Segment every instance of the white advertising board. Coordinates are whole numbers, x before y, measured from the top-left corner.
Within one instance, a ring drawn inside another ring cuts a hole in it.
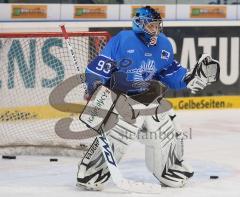
[[[235,5],[203,5],[199,4],[194,5],[184,4],[180,4],[178,5],[177,6],[177,20],[236,20],[237,18],[237,6]]]
[[[0,21],[112,21],[124,21],[131,20],[137,7],[146,6],[143,4],[111,4],[113,5],[107,4],[12,4],[0,3]],[[197,4],[193,5],[189,4],[149,4],[151,6],[159,11],[164,19],[165,20],[173,21],[174,20],[218,20],[235,20],[240,19],[240,5],[217,5]]]
[[[61,20],[118,20],[119,18],[119,5],[112,5],[100,4],[96,5],[84,4],[62,4],[61,9]]]
[[[42,20],[40,21],[51,20],[59,20],[60,18],[60,13],[61,9],[60,8],[60,4],[7,4],[3,3],[5,4],[0,4],[0,11],[1,9],[0,16],[0,21],[30,21],[32,20],[37,21]]]

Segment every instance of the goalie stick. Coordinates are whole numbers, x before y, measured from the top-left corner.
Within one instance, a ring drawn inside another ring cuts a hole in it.
[[[119,169],[115,159],[109,142],[101,126],[100,129],[96,133],[101,134],[96,137],[98,140],[107,165],[113,181],[116,186],[121,189],[129,192],[142,193],[150,193],[154,194],[154,193],[158,194],[161,190],[161,185],[139,182],[127,179],[123,177]],[[79,74],[82,74],[81,69],[78,63],[73,49],[69,40],[69,38],[66,29],[64,25],[60,25],[61,28],[65,42],[67,46],[69,53],[72,58],[74,65],[79,73]],[[87,93],[87,89],[84,78],[80,75],[80,79],[81,81],[84,85],[84,89],[85,93]],[[114,107],[114,103],[111,107],[112,110]]]

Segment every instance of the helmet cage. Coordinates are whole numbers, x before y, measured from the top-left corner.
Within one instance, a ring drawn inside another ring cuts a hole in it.
[[[163,30],[163,24],[162,19],[154,19],[150,17],[142,16],[134,16],[133,19],[133,23],[145,33],[146,33],[152,36],[158,36]]]

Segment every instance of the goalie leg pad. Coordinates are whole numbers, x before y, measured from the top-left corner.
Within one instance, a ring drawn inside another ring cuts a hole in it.
[[[156,114],[153,116],[146,116],[144,124],[144,129],[139,132],[139,139],[145,146],[145,160],[147,168],[151,171],[156,178],[163,184],[172,187],[181,187],[185,184],[187,179],[193,175],[192,169],[183,164],[182,155],[183,157],[183,147],[182,143],[176,137],[178,133],[177,129],[173,121],[175,114],[172,109],[167,111]]]
[[[81,162],[80,162],[78,166],[77,179],[77,186],[88,190],[102,190],[103,188],[103,183],[107,181],[109,179],[110,175],[106,165],[104,165],[104,158],[102,154],[101,149],[99,146],[99,142],[98,141],[96,137],[94,141],[84,156]]]
[[[108,181],[110,177],[110,173],[107,166],[98,141],[96,137],[93,143],[89,149],[86,153],[81,162],[79,163],[77,177],[77,186],[90,190],[101,190],[104,188],[104,184]],[[126,151],[128,145],[132,143],[136,139],[136,135],[138,130],[138,128],[120,119],[115,126],[115,127],[110,130],[107,134],[109,140],[115,157],[116,161],[119,162]]]
[[[175,167],[180,166],[182,167],[182,170],[187,178],[191,178],[192,177],[194,173],[192,167],[183,160],[184,154],[184,134],[182,129],[178,122],[178,117],[172,108],[166,112],[168,113],[168,114],[174,125],[176,133],[175,135],[176,139],[176,143],[175,152],[176,158],[175,163],[178,165]]]

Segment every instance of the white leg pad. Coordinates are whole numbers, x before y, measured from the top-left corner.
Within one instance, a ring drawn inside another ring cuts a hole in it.
[[[94,140],[93,144],[89,149],[80,163],[78,167],[77,180],[77,186],[90,190],[102,190],[105,183],[109,180],[110,174],[98,141]],[[126,151],[129,144],[130,144],[136,139],[136,135],[138,130],[138,128],[120,119],[113,128],[107,133],[108,139],[111,145],[116,161],[119,162]]]
[[[141,143],[145,144],[145,158],[146,164],[148,168],[155,176],[159,177],[162,173],[167,162],[169,158],[169,154],[173,154],[173,150],[176,144],[175,137],[175,129],[170,118],[169,117],[166,113],[159,115],[159,118],[160,122],[156,122],[152,117],[147,117],[145,120],[146,132],[144,132],[145,130],[140,131],[139,134],[139,139]]]
[[[176,138],[176,134],[182,131],[177,131],[176,125],[173,120],[176,114],[171,109],[160,113],[157,113],[153,116],[148,116],[144,118],[145,120],[143,129],[139,133],[139,139],[141,143],[145,144],[145,158],[146,166],[161,183],[167,185],[171,187],[181,187],[185,184],[187,179],[193,175],[192,169],[182,164],[182,160],[178,158],[182,159],[183,153],[183,147],[179,140]]]

